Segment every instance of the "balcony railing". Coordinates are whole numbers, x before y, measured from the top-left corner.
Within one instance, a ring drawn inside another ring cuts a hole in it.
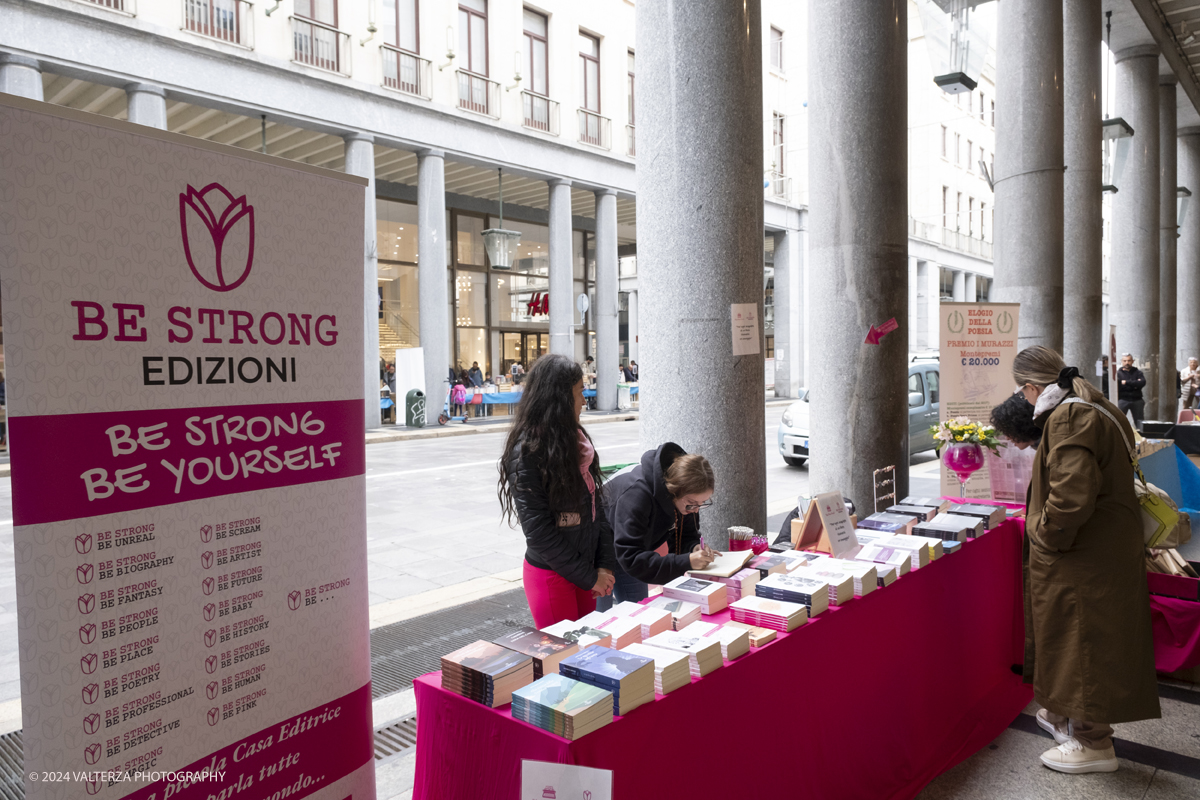
[[[253,4],[248,0],[183,0],[183,29],[200,35],[248,48],[253,48]]]
[[[581,143],[608,150],[611,150],[611,120],[587,109],[578,109],[579,139]]]
[[[786,203],[790,201],[791,193],[791,178],[773,170],[768,175],[767,185],[765,187],[765,192],[767,199],[773,199],[777,201]]]
[[[554,135],[559,135],[559,103],[541,95],[526,91],[521,92],[523,107],[523,120],[524,127]]]
[[[636,157],[635,134],[635,126],[631,124],[630,125],[626,125],[627,155],[631,157]]]
[[[953,249],[988,260],[992,260],[992,243],[986,241],[955,230],[943,229],[942,245]]]
[[[349,75],[350,35],[318,22],[291,16],[293,47],[293,61],[316,68],[344,75]]]
[[[500,118],[500,87],[499,83],[482,76],[461,69],[456,71],[458,80],[458,106],[462,109],[494,118]]]
[[[79,1],[131,15],[136,15],[136,0],[81,0]]]
[[[426,99],[431,99],[431,62],[419,56],[387,44],[381,44],[380,50],[383,61],[383,85],[388,88]]]

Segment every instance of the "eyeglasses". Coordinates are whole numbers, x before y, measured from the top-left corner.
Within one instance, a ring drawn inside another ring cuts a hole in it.
[[[684,507],[686,512],[693,513],[704,508],[710,507],[714,504],[711,499],[698,505],[686,504]]]

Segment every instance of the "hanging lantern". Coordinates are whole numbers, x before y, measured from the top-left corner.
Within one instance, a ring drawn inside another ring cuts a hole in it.
[[[976,88],[983,69],[991,37],[990,25],[985,24],[976,13],[976,8],[984,0],[917,0],[927,50],[937,85],[950,94],[970,92]]]
[[[511,270],[517,254],[521,235],[519,231],[503,229],[503,198],[502,169],[498,169],[499,193],[499,227],[483,231],[484,246],[491,268],[497,270]]]

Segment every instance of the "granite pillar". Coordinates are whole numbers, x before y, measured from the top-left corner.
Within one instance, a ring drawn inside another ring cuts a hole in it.
[[[1064,174],[1064,242],[1063,357],[1068,365],[1076,366],[1084,377],[1099,388],[1102,380],[1095,374],[1094,364],[1103,354],[1102,249],[1103,222],[1102,213],[1101,77],[1102,70],[1101,31],[1101,0],[1063,0],[1064,27],[1064,158],[1067,168]]]
[[[774,360],[775,367],[774,392],[776,397],[794,398],[799,396],[799,390],[803,385],[803,358],[803,288],[801,230],[787,230],[774,234]]]
[[[895,466],[896,489],[902,498],[909,490],[907,375],[909,325],[907,309],[908,198],[907,105],[908,4],[903,0],[814,0],[810,4],[809,52],[811,209],[809,226],[812,291],[812,347],[817,356],[810,370],[810,493],[841,491],[863,513],[871,511],[875,469]],[[871,327],[895,318],[899,327],[874,345],[865,342]]]
[[[1159,75],[1159,309],[1159,343],[1160,363],[1158,389],[1159,403],[1157,420],[1175,420],[1177,416],[1178,392],[1176,387],[1177,371],[1180,367],[1176,345],[1177,257],[1177,79],[1174,75]]]
[[[616,199],[615,191],[605,190],[595,193],[596,213],[596,255],[595,304],[597,383],[597,409],[603,411],[615,410],[617,406],[618,367],[620,363],[618,295],[619,286]]]
[[[0,53],[0,93],[9,94],[39,101],[44,101],[43,87],[40,63],[36,59],[14,54]]]
[[[1158,46],[1142,44],[1115,53],[1115,115],[1123,118],[1135,131],[1113,203],[1110,264],[1110,296],[1109,321],[1116,326],[1117,355],[1129,352],[1147,376],[1143,397],[1146,402],[1146,418],[1153,418],[1158,410],[1160,285],[1159,246],[1160,227],[1159,190],[1159,139]]]
[[[571,181],[555,179],[549,182],[549,290],[550,300],[549,323],[550,339],[549,352],[577,360],[574,339],[574,324],[577,314],[574,304],[572,258]],[[586,330],[581,334],[585,337],[583,350],[586,354]]]
[[[127,117],[130,122],[165,130],[167,128],[166,93],[162,87],[148,84],[136,83],[126,84],[127,104],[128,108]],[[375,222],[371,220],[372,230]]]
[[[966,273],[964,280],[964,302],[973,303],[977,301],[977,276],[972,273]]]
[[[1180,220],[1180,237],[1177,241],[1177,280],[1178,284],[1177,313],[1177,347],[1183,358],[1200,357],[1200,207],[1193,207],[1200,198],[1200,126],[1179,129],[1178,150],[1178,183],[1193,192],[1188,209]]]
[[[377,428],[381,423],[380,402],[379,302],[376,232],[375,166],[373,137],[353,132],[345,137],[345,173],[369,179],[369,184],[365,191],[363,290],[364,314],[364,336],[363,343],[365,422],[366,429]]]
[[[636,96],[639,144],[637,182],[639,285],[646,338],[641,354],[641,444],[647,450],[670,440],[709,459],[715,472],[714,507],[702,513],[703,531],[713,547],[727,547],[727,527],[740,524],[766,534],[764,415],[763,292],[763,83],[760,0],[731,3],[690,4],[666,0],[641,0],[635,5],[639,80]],[[747,304],[756,311],[757,345],[749,355],[733,355],[732,316],[733,304]]]
[[[1041,344],[1061,352],[1063,345],[1063,85],[1063,0],[1005,0],[997,5],[998,24],[996,74],[1004,77],[997,81],[996,106],[994,261],[994,302],[1020,302],[1019,347]]]
[[[953,271],[952,297],[954,302],[966,302],[966,273],[960,270]]]
[[[418,151],[418,289],[420,345],[423,351],[426,399],[426,425],[436,425],[449,389],[448,377],[452,359],[451,325],[448,294],[446,209],[444,151],[432,150]]]

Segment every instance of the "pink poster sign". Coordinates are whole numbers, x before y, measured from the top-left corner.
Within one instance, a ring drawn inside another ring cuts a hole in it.
[[[4,353],[11,455],[26,798],[48,800],[94,796],[103,800],[225,800],[244,797],[374,799],[366,558],[362,267],[365,181],[45,104],[0,95],[0,279],[4,301]]]

